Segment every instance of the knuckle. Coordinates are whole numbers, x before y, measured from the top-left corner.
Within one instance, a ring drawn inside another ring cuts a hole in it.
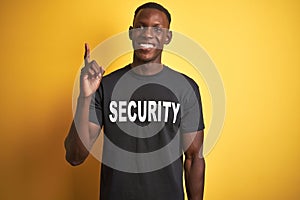
[[[98,67],[99,67],[98,63],[94,60],[93,59],[92,64],[93,66]]]
[[[87,67],[83,67],[81,70],[82,75],[83,74],[87,73]]]
[[[89,72],[90,74],[94,74],[94,71],[90,68],[89,67]]]

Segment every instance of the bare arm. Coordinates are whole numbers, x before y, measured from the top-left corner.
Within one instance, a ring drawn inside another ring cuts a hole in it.
[[[187,195],[189,200],[202,200],[203,198],[204,185],[205,173],[205,161],[202,155],[203,133],[203,131],[198,131],[194,133],[186,133],[183,137],[184,145],[189,145],[187,146],[186,146],[184,167],[185,173],[185,179]]]
[[[99,134],[101,127],[89,121],[89,107],[91,102],[92,96],[95,92],[99,86],[104,72],[103,68],[98,66],[98,64],[94,61],[90,62],[89,59],[90,55],[90,51],[88,46],[86,43],[85,48],[85,55],[84,57],[85,61],[85,65],[81,72],[80,81],[80,94],[78,98],[76,112],[70,129],[65,141],[66,156],[66,160],[73,166],[81,164],[85,160],[89,154],[89,151]]]

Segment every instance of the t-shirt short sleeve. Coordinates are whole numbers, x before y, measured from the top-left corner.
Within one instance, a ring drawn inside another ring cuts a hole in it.
[[[89,121],[94,123],[100,126],[102,126],[103,118],[102,110],[103,110],[102,98],[101,85],[100,85],[99,89],[95,92],[92,98],[91,103],[89,109]]]
[[[198,131],[202,130],[205,128],[203,118],[202,105],[201,98],[198,86],[193,80],[191,83],[192,89],[191,87],[187,95],[185,96],[182,111],[180,129],[181,133],[186,133]]]

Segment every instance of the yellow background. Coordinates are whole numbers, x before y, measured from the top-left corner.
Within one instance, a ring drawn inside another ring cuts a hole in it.
[[[166,6],[172,14],[173,20],[171,25],[172,29],[183,33],[192,38],[204,47],[214,61],[223,79],[227,97],[226,118],[221,138],[211,153],[206,158],[207,164],[205,200],[248,200],[282,199],[295,200],[300,199],[300,175],[299,171],[300,157],[299,148],[300,134],[299,122],[300,106],[300,55],[300,3],[296,1],[245,1],[234,0],[228,1],[207,1],[191,0],[187,1],[165,0],[159,2]],[[84,41],[88,42],[92,48],[105,39],[128,28],[131,23],[135,8],[146,1],[121,0],[99,1],[71,1],[3,0],[0,8],[1,80],[0,121],[1,134],[0,147],[0,199],[42,199],[46,200],[91,199],[98,199],[99,181],[98,161],[90,156],[84,165],[74,168],[69,166],[64,160],[63,142],[72,120],[72,89],[77,70],[82,63]]]

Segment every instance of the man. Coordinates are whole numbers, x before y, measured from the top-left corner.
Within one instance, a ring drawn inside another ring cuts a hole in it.
[[[81,71],[80,84],[80,94],[78,98],[76,113],[68,135],[65,141],[66,159],[73,166],[81,164],[87,157],[103,126],[105,136],[110,142],[104,141],[103,154],[104,158],[112,162],[102,163],[101,171],[100,200],[183,200],[184,196],[182,180],[182,156],[178,155],[175,159],[166,157],[163,154],[172,156],[171,147],[156,160],[138,159],[133,162],[124,163],[123,158],[119,152],[113,152],[109,146],[109,142],[128,152],[145,155],[149,152],[156,152],[174,141],[179,134],[180,142],[178,149],[185,152],[184,170],[187,195],[190,200],[199,200],[203,198],[205,162],[202,156],[203,130],[204,128],[200,95],[197,84],[191,79],[163,65],[161,61],[163,46],[169,44],[172,38],[172,33],[169,29],[171,20],[169,12],[161,5],[154,3],[146,3],[136,9],[132,27],[130,27],[129,35],[134,49],[133,62],[126,66],[108,75],[103,78],[104,69],[94,61],[89,61],[90,49],[86,43],[85,48],[85,65]],[[122,168],[114,167],[113,163],[117,163],[122,159],[121,163],[132,167]],[[128,93],[132,87],[136,87],[128,97],[124,98]],[[148,127],[160,127],[152,134],[153,129]],[[174,87],[174,80],[177,81],[178,86]],[[189,86],[182,86],[186,80]],[[152,170],[148,166],[156,166]],[[136,85],[132,86],[133,81]]]

